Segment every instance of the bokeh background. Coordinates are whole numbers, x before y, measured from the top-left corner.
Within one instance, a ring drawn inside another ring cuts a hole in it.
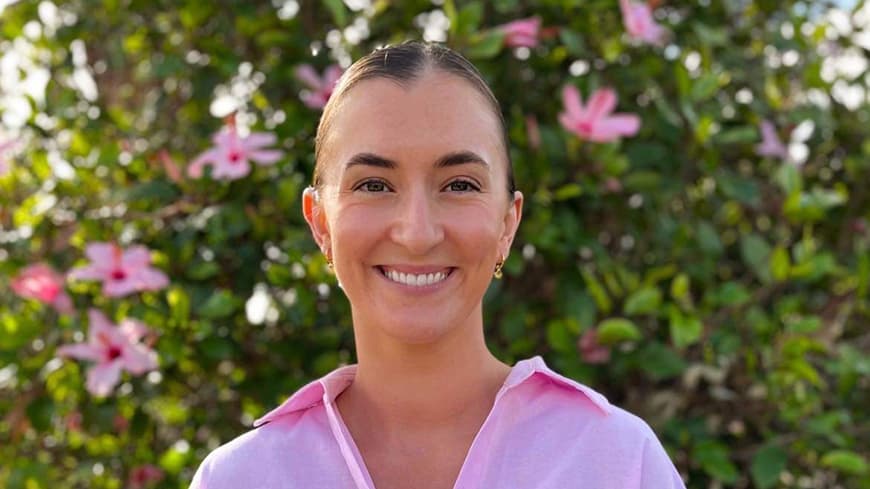
[[[385,0],[263,1],[133,0],[1,1],[0,11],[0,487],[11,488],[184,488],[206,453],[248,429],[252,421],[309,381],[354,358],[348,306],[301,218],[300,200],[313,168],[312,141],[321,108],[340,69],[377,46],[413,38],[443,42],[473,59],[495,91],[507,118],[518,185],[526,196],[525,216],[503,279],[494,282],[485,300],[487,337],[493,351],[507,363],[540,353],[554,368],[601,391],[613,402],[643,417],[655,428],[690,488],[870,488],[870,341],[868,289],[870,282],[870,95],[870,6],[863,1],[693,0],[389,1]],[[563,100],[564,87],[574,87],[592,109]],[[634,117],[638,126],[619,137],[604,132]],[[607,119],[611,94],[623,119]]]

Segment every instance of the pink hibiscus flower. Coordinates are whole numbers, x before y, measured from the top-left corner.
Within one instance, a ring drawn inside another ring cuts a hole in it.
[[[296,78],[307,85],[308,89],[303,90],[300,94],[300,98],[307,107],[314,109],[323,109],[331,96],[337,82],[340,78],[343,72],[342,68],[336,64],[331,65],[325,69],[322,77],[319,76],[313,67],[309,64],[302,64],[296,68],[295,73]]]
[[[533,47],[537,46],[540,34],[541,20],[538,16],[529,18],[516,20],[497,27],[497,29],[501,30],[505,35],[503,42],[505,46],[512,47]]]
[[[64,290],[65,278],[45,263],[37,263],[26,267],[12,280],[11,287],[16,294],[24,298],[34,299],[54,307],[59,313],[73,313],[73,306],[70,298]]]
[[[654,21],[651,7],[646,3],[629,0],[620,0],[620,8],[622,12],[623,20],[624,25],[630,37],[639,41],[657,45],[662,43],[666,34],[666,30]]]
[[[593,329],[586,330],[578,341],[578,348],[582,360],[587,363],[592,364],[600,364],[607,363],[610,358],[610,349],[606,346],[599,344],[597,336],[597,330]]]
[[[264,132],[254,132],[245,137],[239,135],[234,124],[230,123],[212,137],[215,146],[202,153],[193,160],[188,168],[188,175],[195,178],[202,177],[204,165],[213,165],[211,176],[216,179],[233,180],[241,178],[249,174],[251,169],[248,159],[260,165],[271,165],[278,161],[283,155],[283,151],[265,148],[275,144],[277,138],[274,133]]]
[[[145,246],[133,246],[126,250],[122,249],[114,243],[96,242],[87,244],[85,253],[92,263],[72,270],[68,276],[75,280],[99,280],[103,282],[102,291],[108,297],[121,297],[136,291],[151,290],[158,290],[166,287],[169,283],[168,277],[161,271],[150,266],[151,261],[150,252]]]
[[[788,161],[789,157],[788,149],[780,139],[777,133],[776,127],[769,120],[763,120],[760,125],[762,139],[761,143],[756,146],[756,152],[759,156],[766,157],[777,158]]]
[[[583,139],[595,142],[608,142],[616,140],[621,136],[632,136],[638,132],[640,125],[640,120],[637,115],[620,113],[612,114],[617,102],[616,92],[609,88],[600,89],[594,92],[590,98],[588,106],[584,106],[578,90],[574,86],[566,85],[563,90],[563,100],[565,111],[559,114],[559,120],[563,127]]]
[[[12,139],[4,141],[0,141],[0,176],[2,176],[9,172],[11,167],[9,158],[8,160],[6,154],[7,153],[11,152],[17,144],[17,140]]]
[[[123,369],[134,375],[139,375],[157,368],[157,353],[139,341],[150,331],[145,325],[138,321],[126,318],[117,326],[110,322],[99,310],[91,309],[89,313],[88,342],[62,346],[57,349],[58,356],[92,361],[97,364],[90,368],[87,375],[86,389],[94,395],[101,397],[108,395],[119,381]]]

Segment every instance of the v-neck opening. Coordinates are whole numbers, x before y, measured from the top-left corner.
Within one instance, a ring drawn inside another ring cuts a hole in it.
[[[379,489],[375,486],[368,467],[355,440],[343,419],[335,401],[337,396],[333,399],[324,399],[327,412],[333,432],[337,439],[346,463],[353,461],[356,466],[348,468],[358,489]],[[488,413],[469,446],[451,489],[460,489],[468,484],[464,480],[475,475],[467,475],[472,469],[469,463],[481,438],[485,431],[498,405],[498,401],[514,384],[513,379],[516,368],[512,367],[502,386],[496,394]]]

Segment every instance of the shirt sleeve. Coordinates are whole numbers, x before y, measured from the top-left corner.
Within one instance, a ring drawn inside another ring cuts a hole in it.
[[[679,473],[670,459],[668,455],[657,438],[653,437],[645,440],[644,445],[639,489],[685,489],[685,485]]]

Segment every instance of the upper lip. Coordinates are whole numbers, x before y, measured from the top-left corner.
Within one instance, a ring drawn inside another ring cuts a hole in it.
[[[392,270],[401,273],[418,275],[442,272],[448,272],[454,267],[433,265],[379,265],[378,267],[383,271]]]

